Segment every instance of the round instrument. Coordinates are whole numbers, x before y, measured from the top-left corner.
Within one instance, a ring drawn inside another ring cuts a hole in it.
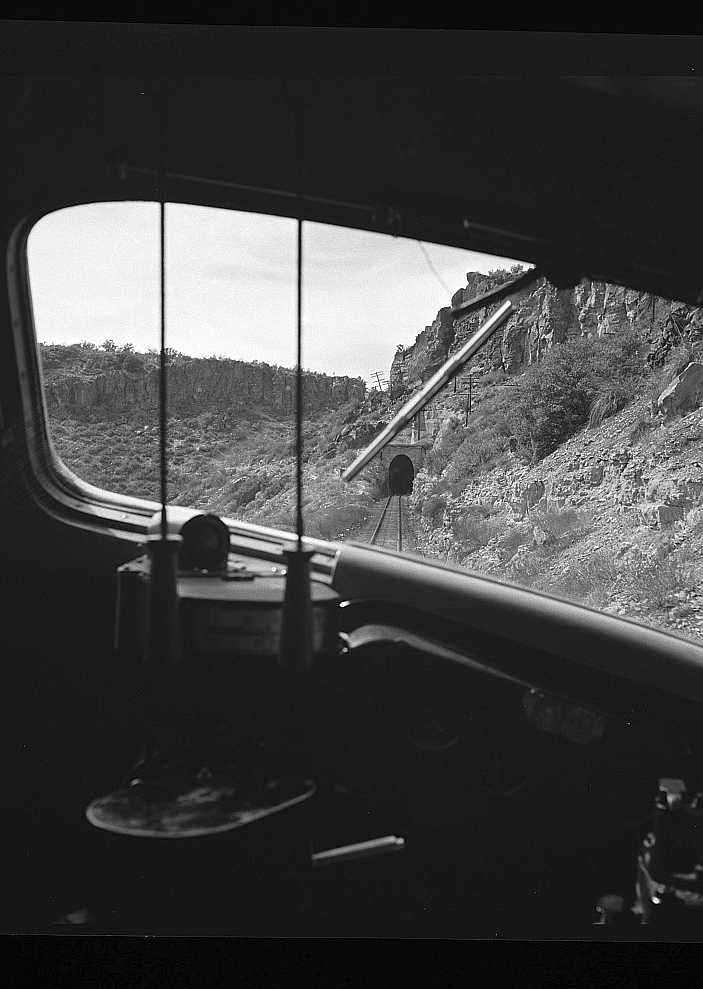
[[[202,570],[213,571],[224,570],[227,565],[230,546],[230,535],[228,526],[216,515],[207,513],[195,516],[187,521],[180,530],[182,540],[179,563],[180,570]]]

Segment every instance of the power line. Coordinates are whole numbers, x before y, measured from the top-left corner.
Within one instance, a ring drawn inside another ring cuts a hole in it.
[[[423,253],[429,268],[449,296],[453,295],[451,291],[439,274],[434,266],[432,261],[423,243],[417,240],[418,245]]]
[[[377,385],[381,393],[384,389],[384,386],[388,385],[388,381],[385,377],[381,371],[372,372],[372,376],[366,380],[373,386]]]

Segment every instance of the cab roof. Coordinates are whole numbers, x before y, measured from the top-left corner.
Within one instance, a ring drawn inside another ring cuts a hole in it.
[[[0,22],[0,82],[12,184],[28,199],[30,183],[40,184],[45,205],[104,194],[153,199],[156,170],[165,163],[165,197],[308,218],[456,246],[539,264],[556,284],[572,284],[586,276],[695,304],[703,303],[703,203],[699,151],[703,122],[703,86],[699,39],[534,33],[16,22]]]

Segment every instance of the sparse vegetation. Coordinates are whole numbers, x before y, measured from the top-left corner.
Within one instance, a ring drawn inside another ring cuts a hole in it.
[[[373,462],[365,469],[363,477],[363,481],[368,498],[374,501],[381,500],[388,497],[389,492],[387,471],[380,462]]]
[[[486,545],[503,531],[504,527],[498,520],[487,519],[475,514],[468,514],[452,520],[451,525],[452,532],[460,544],[461,550],[464,554],[472,552]]]
[[[514,526],[498,541],[498,549],[503,559],[507,561],[512,559],[520,547],[531,543],[533,538],[532,529],[530,526]]]
[[[309,520],[307,528],[309,535],[330,540],[337,540],[346,536],[361,523],[368,519],[370,512],[370,507],[368,503],[355,502],[351,504],[331,506],[321,514],[315,516]]]
[[[466,427],[456,415],[445,420],[425,463],[426,472],[437,475],[445,471],[454,493],[458,494],[476,477],[508,461],[508,452],[514,452],[523,462],[534,463],[542,459],[589,422],[595,427],[625,406],[645,378],[643,346],[636,334],[628,332],[594,341],[576,339],[553,348],[540,363],[528,368],[517,380],[502,378],[472,414]]]
[[[514,583],[527,587],[533,587],[535,581],[541,570],[541,565],[540,561],[534,554],[527,552],[516,552],[510,562],[508,567],[505,572],[505,576],[508,581]]]
[[[578,511],[570,508],[564,509],[540,506],[531,511],[530,520],[533,525],[538,525],[555,537],[560,543],[562,547],[580,538],[588,532],[592,525],[592,520],[588,513]]]
[[[587,606],[598,608],[605,604],[617,574],[617,567],[614,552],[599,551],[591,554],[573,563],[566,573],[561,576],[558,583],[549,588],[551,592]]]
[[[472,476],[498,464],[502,455],[508,450],[508,437],[495,426],[489,425],[480,432],[476,430],[464,430],[469,433],[455,451],[448,472],[448,478],[457,491],[464,487],[468,479]]]
[[[625,396],[611,388],[604,388],[595,398],[591,404],[589,415],[588,424],[590,428],[596,428],[600,426],[604,420],[617,412],[625,403]]]
[[[629,593],[643,602],[660,609],[671,603],[677,593],[685,591],[694,581],[693,562],[687,549],[683,546],[679,551],[669,552],[664,549],[656,554],[648,554],[636,550],[623,573],[623,579]]]
[[[586,424],[593,410],[594,417],[602,419],[624,405],[644,376],[642,343],[634,333],[629,332],[595,341],[576,339],[552,348],[542,362],[527,370],[515,388],[514,400],[508,414],[508,423],[516,451],[526,462],[534,462],[543,458]]]
[[[441,517],[444,512],[446,505],[446,501],[439,494],[432,494],[426,499],[422,505],[422,515],[427,519],[434,521]]]
[[[274,416],[256,405],[245,416],[234,409],[196,407],[172,409],[168,429],[170,502],[287,528],[294,527],[293,503],[295,438],[291,415]],[[158,410],[145,404],[117,412],[108,408],[54,408],[51,414],[51,433],[58,455],[75,474],[98,487],[152,500],[158,500]],[[338,449],[318,474],[316,464],[342,426],[358,417],[358,409],[350,403],[306,417],[303,434],[305,458],[304,487],[309,506],[305,513],[309,534],[333,539],[366,521],[370,505],[379,493],[382,477],[377,468],[371,468],[363,485],[344,485],[338,478],[343,463]],[[157,367],[158,353],[137,354],[130,345],[121,348],[108,341],[100,349],[91,344],[42,345],[42,360],[46,378],[53,382],[65,376],[96,377],[117,370],[141,375]],[[171,350],[168,360],[183,366],[192,359]],[[204,359],[215,375],[223,367],[216,358]]]
[[[656,420],[650,415],[644,413],[636,422],[629,433],[628,442],[632,445],[637,443],[656,425]]]

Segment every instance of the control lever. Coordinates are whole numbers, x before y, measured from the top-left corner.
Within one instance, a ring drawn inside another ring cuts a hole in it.
[[[329,849],[312,855],[312,863],[315,868],[360,860],[384,854],[404,851],[405,847],[405,839],[397,836],[387,836],[350,845]]]

